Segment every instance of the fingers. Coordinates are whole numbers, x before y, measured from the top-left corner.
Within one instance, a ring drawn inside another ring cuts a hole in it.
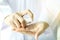
[[[16,19],[15,17],[14,22],[17,28],[21,28],[21,24],[17,18]]]
[[[33,13],[29,10],[27,10],[27,14],[29,15],[33,22]]]
[[[28,14],[32,20],[33,22],[33,13],[29,10],[28,9]]]
[[[16,29],[16,25],[14,24],[13,20],[10,16],[6,16],[8,17],[5,17],[4,22],[5,20],[5,23],[9,25],[10,27],[11,25],[12,30],[15,30]]]
[[[33,21],[33,15],[31,11],[30,10],[26,10],[22,12],[20,13],[22,14],[17,13],[9,15],[6,17],[5,18],[5,23],[7,23],[7,24],[12,26],[14,28],[21,28],[19,27],[25,28],[26,26],[26,22],[22,16],[25,16],[23,15],[28,14],[31,18]]]
[[[22,17],[17,13],[13,14],[12,14],[6,17],[5,17],[4,21],[5,19],[5,23],[13,27],[16,26],[14,27],[19,28],[23,27],[23,29],[26,25],[26,23],[23,18],[24,17]],[[11,21],[12,21],[12,22],[11,23]]]
[[[25,20],[22,18],[24,17],[22,17],[17,14],[15,14],[15,16],[19,22],[20,24],[21,22],[21,27],[24,28],[25,28],[26,24]]]
[[[9,25],[10,25],[10,20],[14,20],[12,19],[12,15],[9,15],[4,18],[4,22]]]
[[[16,14],[18,14],[16,15],[17,18],[17,15],[19,16],[18,19],[21,23],[23,23],[23,24],[21,24],[23,28],[24,27],[24,25],[26,25],[27,22],[25,21],[23,22],[23,20],[22,18],[23,16],[28,14],[32,20],[33,22],[33,13],[30,10],[25,10],[21,12],[16,12]],[[23,24],[25,24],[23,25]],[[30,23],[31,23],[31,22]]]
[[[33,22],[33,13],[28,9],[29,10],[25,10],[22,12],[24,16],[25,15],[28,14],[32,20]]]

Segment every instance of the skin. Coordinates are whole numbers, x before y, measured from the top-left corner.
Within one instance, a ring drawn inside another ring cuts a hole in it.
[[[9,15],[5,17],[5,23],[11,26],[13,30],[13,31],[20,32],[24,34],[26,34],[33,35],[35,38],[35,40],[38,40],[39,35],[41,35],[41,32],[42,34],[49,25],[47,22],[38,22],[28,25],[27,24],[27,23],[23,17],[24,15],[28,14],[32,20],[33,22],[33,13],[29,10],[25,10],[21,12],[17,12]]]
[[[17,12],[9,15],[4,18],[6,19],[4,19],[6,24],[10,25],[13,29],[18,28],[25,28],[26,26],[26,22],[23,17],[23,16],[28,14],[33,22],[33,13],[28,9],[26,10],[25,10],[21,12]],[[7,22],[7,20],[8,20],[8,21]]]
[[[35,23],[32,24],[28,25],[27,25],[26,29],[23,30],[23,27],[22,29],[18,29],[15,31],[20,32],[21,32],[21,33],[30,35],[35,37],[35,40],[38,40],[39,35],[40,35],[44,32],[47,27],[48,29],[49,24],[46,22],[39,22]]]

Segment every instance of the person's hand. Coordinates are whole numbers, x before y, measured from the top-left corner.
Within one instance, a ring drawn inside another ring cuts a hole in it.
[[[26,22],[24,18],[22,17],[27,14],[31,17],[32,21],[33,19],[33,15],[31,11],[29,10],[25,10],[21,12],[17,12],[9,15],[4,18],[6,19],[4,19],[6,24],[10,25],[14,31],[15,30],[18,28],[18,29],[23,28],[27,27],[26,26]]]
[[[23,33],[24,34],[33,35],[31,36],[35,37],[35,40],[38,40],[39,35],[41,35],[49,25],[48,24],[47,22],[39,22],[35,23],[32,24],[28,25],[27,25],[25,29],[21,28],[22,29],[18,29],[15,31]]]
[[[18,12],[14,14],[12,14],[10,15],[5,18],[5,22],[11,26],[12,27],[14,28],[12,29],[16,29],[13,31],[20,32],[26,34],[33,35],[35,38],[37,40],[38,36],[45,31],[45,30],[48,26],[48,23],[44,22],[40,22],[28,25],[25,24],[27,24],[24,18],[22,17],[27,14],[31,17],[32,21],[33,19],[33,15],[31,11],[30,10],[26,10],[22,12]]]

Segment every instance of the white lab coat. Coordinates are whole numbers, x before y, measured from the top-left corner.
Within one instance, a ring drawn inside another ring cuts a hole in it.
[[[52,23],[52,24],[56,17],[57,17],[58,13],[60,10],[59,10],[60,9],[59,6],[57,4],[59,4],[59,3],[57,3],[58,2],[58,0],[56,1],[56,0],[49,0],[50,1],[46,0],[45,1],[43,0],[41,1],[41,0],[26,0],[25,9],[30,9],[34,13],[34,21],[33,22],[37,22],[37,21],[45,21],[48,22],[49,25],[50,25],[46,30],[45,32],[39,36],[39,38],[38,38],[39,40],[57,40],[56,34],[57,35],[57,25],[55,25],[54,24],[51,26]],[[23,34],[12,31],[10,27],[7,27],[7,28],[6,27],[4,28],[3,26],[6,26],[4,23],[2,25],[3,28],[1,29],[1,40],[34,40],[34,37],[32,37],[28,35],[23,35]],[[15,11],[19,11],[20,10],[20,7],[19,8],[17,4],[20,4],[16,2],[20,2],[15,0],[14,4],[13,1],[10,1],[9,5],[10,4],[11,9],[9,9],[9,12],[6,11],[6,10],[2,9],[2,11],[1,11],[3,13],[3,11],[5,11],[4,13],[6,12],[6,13],[11,13],[11,11],[10,10],[13,10],[15,12]],[[23,5],[21,5],[21,10],[24,10],[24,7],[22,7]],[[23,4],[23,1],[22,1],[22,4]],[[13,3],[12,5],[11,3]],[[55,6],[54,4],[56,4]],[[16,3],[16,5],[15,4]],[[15,7],[13,8],[13,7]],[[8,9],[6,8],[8,10]],[[21,1],[21,0],[20,0]],[[14,6],[13,6],[14,5]],[[17,6],[16,5],[17,5]],[[53,27],[52,27],[53,26]],[[8,37],[8,38],[7,38]]]

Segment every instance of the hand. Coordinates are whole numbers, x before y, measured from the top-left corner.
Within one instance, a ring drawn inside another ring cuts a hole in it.
[[[47,22],[38,22],[36,23],[32,23],[34,24],[27,25],[25,29],[21,28],[23,29],[18,29],[15,31],[20,32],[22,32],[20,33],[31,35],[35,37],[35,40],[38,40],[39,35],[41,35],[49,25],[48,24]]]
[[[25,28],[26,26],[26,22],[24,18],[22,17],[27,14],[31,17],[32,21],[33,19],[33,15],[31,11],[29,10],[25,10],[22,12],[17,12],[9,15],[5,17],[5,23],[9,25],[14,29],[12,30],[16,30],[16,28]]]

